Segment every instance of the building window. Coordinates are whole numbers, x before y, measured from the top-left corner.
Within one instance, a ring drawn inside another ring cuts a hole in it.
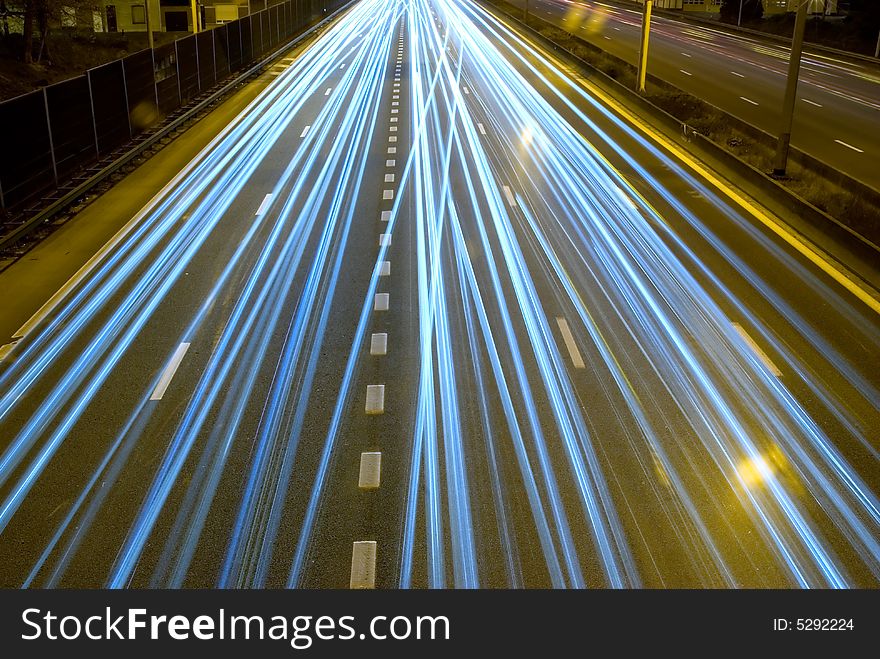
[[[138,25],[146,23],[145,9],[145,5],[131,5],[132,19],[132,24]]]

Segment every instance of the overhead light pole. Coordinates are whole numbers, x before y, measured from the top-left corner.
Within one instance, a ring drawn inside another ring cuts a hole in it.
[[[645,91],[646,75],[648,52],[651,13],[653,0],[645,0],[643,8],[643,20],[639,58],[638,75],[638,85],[637,90],[643,94]]]
[[[800,65],[801,55],[807,16],[807,7],[809,0],[800,0],[796,16],[790,56],[787,82],[783,104],[782,121],[782,127],[777,143],[777,148],[774,163],[773,174],[777,176],[785,176],[793,119]]]
[[[740,0],[739,5],[738,21],[737,23],[738,27],[741,26],[743,5],[744,0]]]
[[[148,42],[148,46],[151,51],[154,47],[154,42],[152,28],[151,24],[150,9],[150,0],[144,0],[145,16],[146,27]]]

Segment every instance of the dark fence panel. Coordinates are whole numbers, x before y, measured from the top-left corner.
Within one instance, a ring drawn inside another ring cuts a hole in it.
[[[281,39],[285,39],[291,35],[291,6],[290,2],[285,2],[278,6],[280,31]]]
[[[149,49],[132,54],[122,60],[124,69],[132,136],[155,124],[158,119],[158,113],[156,105],[156,93],[153,60],[153,54]]]
[[[240,21],[235,21],[227,24],[230,70],[235,71],[241,67],[243,62],[242,52],[241,31],[241,25]]]
[[[0,103],[0,125],[8,127],[0,151],[0,206],[11,207],[24,202],[38,193],[51,187],[98,155],[109,153],[227,76],[246,67],[305,29],[334,9],[345,4],[347,0],[284,0],[256,13],[206,32],[188,36],[150,51],[145,50],[87,71],[85,75]]]
[[[253,59],[252,36],[251,17],[245,17],[239,20],[241,32],[242,66],[250,64]]]
[[[154,52],[156,81],[156,92],[160,113],[164,116],[172,112],[180,106],[179,83],[177,72],[176,48],[174,42],[157,47]]]
[[[196,45],[196,37],[193,35],[177,40],[175,44],[177,49],[177,70],[181,100],[183,104],[199,94],[199,82]]]
[[[265,13],[269,15],[269,41],[274,46],[278,44],[281,40],[281,5],[276,5],[268,8],[270,9]]]
[[[63,178],[97,156],[91,112],[91,105],[87,77],[83,75],[58,83],[46,87],[46,97],[56,170],[59,178]]]
[[[203,91],[213,86],[216,80],[214,61],[214,37],[213,30],[197,33],[198,64],[198,68],[200,87]]]
[[[254,59],[258,58],[263,52],[261,15],[265,12],[261,11],[255,13],[250,16],[251,31],[252,37],[252,55]]]
[[[260,15],[262,42],[262,49],[261,54],[264,54],[270,51],[271,47],[277,43],[277,40],[271,25],[270,18],[270,12],[268,9],[260,12]]]
[[[98,153],[103,154],[108,153],[130,139],[129,117],[123,65],[120,59],[87,71],[87,75],[89,79]]]
[[[40,90],[0,103],[0,124],[6,128],[3,138],[3,156],[0,160],[0,182],[2,186],[4,205],[8,206],[19,203],[55,182],[44,95],[44,91]]]
[[[228,40],[228,29],[226,25],[213,29],[214,37],[215,60],[216,76],[218,80],[224,78],[230,71]]]

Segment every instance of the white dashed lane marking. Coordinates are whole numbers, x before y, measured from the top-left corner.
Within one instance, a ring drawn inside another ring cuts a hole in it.
[[[183,342],[177,348],[165,368],[150,397],[150,400],[157,401],[162,399],[190,345],[188,342]]]

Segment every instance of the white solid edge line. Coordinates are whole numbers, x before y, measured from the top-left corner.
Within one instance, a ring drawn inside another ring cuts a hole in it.
[[[177,348],[165,368],[149,399],[157,401],[162,399],[167,389],[190,345],[188,342],[183,342]]]
[[[263,215],[267,211],[272,199],[273,195],[272,193],[267,193],[264,198],[259,207],[255,213],[256,216]]]
[[[574,338],[566,319],[562,317],[557,317],[556,320],[565,344],[571,358],[574,367],[578,369],[584,369],[585,365]]]
[[[743,340],[774,376],[778,378],[782,376],[782,372],[776,366],[769,357],[742,327],[742,326],[735,322],[731,324]]]

